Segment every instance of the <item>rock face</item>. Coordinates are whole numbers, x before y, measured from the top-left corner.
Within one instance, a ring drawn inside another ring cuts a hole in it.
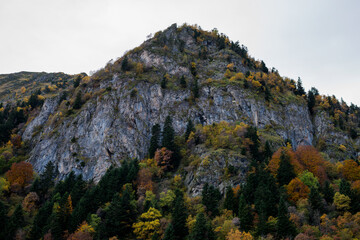
[[[230,61],[235,71],[245,73],[251,68],[243,62],[247,55],[235,54],[236,50],[219,48],[219,43],[213,40],[213,33],[208,33],[205,39],[193,38],[198,33],[192,28],[178,29],[175,25],[145,43],[127,55],[128,59],[136,65],[136,74],[128,72],[118,65],[108,66],[103,72],[106,77],[98,78],[95,73],[90,82],[82,84],[82,91],[87,93],[96,92],[80,109],[66,116],[61,115],[58,97],[46,100],[39,115],[28,124],[23,134],[23,139],[29,142],[32,147],[29,160],[37,172],[42,172],[46,164],[51,161],[57,164],[61,179],[72,171],[83,176],[86,180],[93,179],[97,182],[110,165],[120,165],[120,160],[128,158],[143,159],[147,155],[152,126],[158,123],[163,126],[166,117],[171,114],[175,131],[179,135],[184,134],[188,118],[196,124],[208,125],[222,121],[233,122],[244,122],[255,126],[259,129],[271,129],[272,133],[284,140],[290,141],[293,147],[313,144],[314,140],[332,132],[325,116],[318,114],[312,122],[306,102],[303,98],[281,102],[268,103],[262,95],[258,97],[258,92],[243,88],[238,84],[209,84],[209,79],[222,79]],[[201,158],[207,158],[209,162],[202,162],[197,169],[189,169],[185,180],[192,194],[199,194],[202,184],[206,182],[225,188],[227,184],[235,184],[243,181],[248,163],[244,156],[227,152],[214,152],[197,149]],[[184,75],[188,80],[188,88],[175,87],[177,83],[171,82],[171,87],[161,88],[160,79],[165,78],[166,73],[177,79]],[[239,169],[236,176],[229,175],[227,179],[221,178],[223,168],[229,164]],[[192,90],[196,78],[199,82],[199,98],[194,99]],[[197,63],[195,73],[188,64],[194,61]],[[206,56],[195,60],[196,55],[201,57],[205,48]],[[342,143],[332,140],[334,145]],[[75,90],[71,90],[75,96]]]
[[[311,144],[313,139],[313,128],[306,105],[293,103],[283,107],[277,106],[273,108],[267,107],[264,102],[253,99],[242,89],[235,86],[219,87],[202,87],[200,93],[200,98],[193,105],[185,100],[190,97],[190,90],[175,91],[164,90],[157,84],[140,83],[136,85],[137,96],[131,97],[129,92],[123,90],[128,82],[122,82],[117,88],[101,98],[86,103],[74,118],[66,118],[58,128],[55,134],[52,127],[45,124],[49,115],[53,113],[57,105],[57,99],[47,99],[39,115],[27,127],[22,138],[30,140],[35,131],[42,125],[48,126],[42,129],[41,138],[32,138],[34,147],[31,153],[30,161],[36,170],[41,172],[48,161],[53,161],[58,165],[59,171],[63,176],[72,171],[83,174],[86,179],[99,179],[111,164],[119,164],[119,160],[128,157],[141,159],[146,156],[151,135],[151,127],[157,123],[163,124],[167,115],[172,115],[175,132],[182,135],[185,131],[188,118],[192,119],[197,124],[210,124],[222,121],[235,122],[243,121],[262,128],[266,126],[274,126],[278,135],[286,139],[290,139],[295,147],[300,144]],[[209,99],[213,99],[213,103],[209,103]]]

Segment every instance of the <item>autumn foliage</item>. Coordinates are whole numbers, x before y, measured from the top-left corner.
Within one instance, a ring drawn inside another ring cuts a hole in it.
[[[277,174],[278,168],[279,168],[281,153],[283,152],[288,156],[289,156],[290,163],[293,165],[295,173],[297,174],[301,173],[304,169],[302,165],[299,162],[294,152],[291,147],[292,146],[288,146],[286,147],[282,147],[277,150],[273,155],[268,165],[270,171],[275,177]]]
[[[324,183],[327,178],[327,176],[325,170],[325,161],[317,149],[312,146],[299,146],[296,151],[296,155],[301,165],[310,172],[311,172],[318,178],[321,183]]]
[[[171,170],[173,167],[172,162],[172,158],[173,152],[164,147],[160,149],[158,149],[155,153],[155,157],[154,155],[155,161],[156,161],[158,166],[160,166],[162,170],[167,171]]]
[[[23,187],[30,182],[33,178],[33,168],[31,164],[26,162],[22,162],[18,163],[13,163],[10,170],[6,173],[6,176],[9,181],[11,185],[17,184]]]
[[[355,181],[360,180],[360,167],[355,161],[350,159],[351,160],[346,160],[343,162],[342,173],[345,178],[349,181]]]
[[[294,179],[290,181],[290,182],[287,186],[287,191],[289,198],[289,200],[295,203],[300,199],[305,199],[307,198],[309,193],[310,193],[310,189],[298,178],[294,178]]]

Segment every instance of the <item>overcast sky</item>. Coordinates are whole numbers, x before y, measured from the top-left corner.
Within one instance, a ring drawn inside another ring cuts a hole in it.
[[[124,52],[141,44],[149,34],[165,29],[173,23],[181,23],[197,24],[207,31],[215,28],[229,36],[231,40],[240,42],[246,46],[253,57],[264,60],[268,67],[274,67],[279,70],[280,74],[294,79],[301,78],[306,89],[314,86],[323,94],[335,95],[340,99],[360,105],[360,26],[360,1],[356,0],[260,0],[236,0],[232,1],[192,0],[173,1],[169,0],[134,0],[130,1],[112,0],[0,0],[0,73],[8,73],[22,71],[37,71],[75,73],[92,71],[103,67],[108,61],[122,56]]]

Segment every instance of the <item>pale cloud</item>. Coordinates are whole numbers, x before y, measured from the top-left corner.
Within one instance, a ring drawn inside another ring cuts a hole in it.
[[[296,79],[300,75],[306,88],[317,87],[321,93],[335,95],[349,102],[360,104],[360,98],[357,92],[360,87],[360,80],[357,73],[360,65],[360,28],[356,25],[360,24],[360,1],[352,0],[341,1],[329,0],[293,0],[277,0],[191,1],[153,1],[137,0],[133,1],[99,0],[0,0],[0,74],[21,71],[41,71],[54,72],[59,71],[70,73],[88,72],[103,67],[107,61],[121,56],[124,52],[141,44],[148,34],[164,29],[174,23],[199,24],[203,29],[210,30],[216,27],[221,32],[225,33],[234,41],[238,40],[248,47],[250,54],[256,58],[264,60],[268,66],[277,68],[282,75]]]

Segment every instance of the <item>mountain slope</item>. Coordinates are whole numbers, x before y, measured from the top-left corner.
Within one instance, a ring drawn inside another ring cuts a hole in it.
[[[300,93],[295,81],[280,76],[276,69],[269,70],[262,61],[256,61],[248,55],[246,47],[230,41],[225,35],[219,34],[215,31],[209,32],[190,26],[178,27],[174,25],[159,33],[115,62],[109,62],[106,66],[91,77],[84,77],[79,86],[67,88],[68,96],[60,101],[60,94],[51,98],[47,98],[39,114],[27,124],[22,137],[32,148],[29,160],[40,173],[49,161],[55,162],[62,177],[73,171],[78,174],[83,174],[84,178],[98,180],[110,165],[120,165],[120,160],[128,157],[141,159],[147,156],[152,126],[158,123],[162,126],[168,114],[172,117],[175,132],[181,136],[185,131],[188,118],[196,124],[209,125],[223,121],[234,123],[242,122],[258,127],[262,142],[269,141],[274,149],[284,145],[289,141],[295,149],[298,145],[320,145],[329,160],[336,161],[359,156],[359,137],[351,138],[347,131],[336,127],[331,116],[325,106],[320,106],[325,100],[317,94],[317,103],[312,114],[309,110],[307,98]],[[224,183],[221,174],[209,180],[208,177],[216,163],[205,169],[198,168],[187,171],[189,185],[196,187],[207,181],[219,184]],[[229,164],[238,165],[243,162],[242,166],[246,169],[247,161],[245,156],[229,159]],[[83,105],[80,109],[74,109],[74,103],[77,95],[81,96]],[[203,157],[212,155],[210,149],[202,149],[196,154]],[[355,108],[354,121],[348,124],[358,123],[358,108]],[[224,163],[227,154],[217,158],[217,164]],[[230,181],[241,181],[244,176],[238,176]],[[339,151],[340,144],[346,147],[347,151]]]

